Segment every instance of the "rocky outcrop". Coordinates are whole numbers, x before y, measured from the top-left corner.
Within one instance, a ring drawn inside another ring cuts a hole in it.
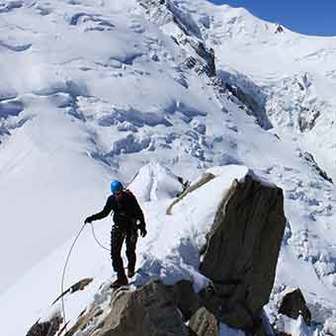
[[[275,31],[275,34],[279,34],[284,33],[284,28],[279,24],[278,24]]]
[[[298,125],[301,132],[304,132],[312,130],[315,126],[318,119],[321,115],[321,113],[317,107],[313,106],[312,108],[308,107],[302,106],[298,118]]]
[[[180,34],[171,36],[172,38],[178,45],[192,47],[194,54],[187,57],[184,63],[187,67],[194,70],[198,75],[206,74],[206,75],[211,78],[216,76],[216,71],[215,54],[214,49],[208,48],[202,38],[202,34],[200,28],[191,15],[181,10],[174,2],[166,0],[138,0],[139,5],[145,9],[148,19],[162,25],[172,22],[179,28]]]
[[[234,102],[249,115],[254,116],[259,126],[266,130],[273,128],[273,126],[270,120],[265,107],[267,96],[263,89],[256,84],[248,77],[240,73],[235,74],[220,70],[217,77],[213,80],[213,84],[219,95],[223,95]]]
[[[177,307],[168,288],[167,288],[160,282],[152,282],[135,291],[121,291],[112,298],[111,304],[112,308],[110,314],[106,317],[104,325],[98,336],[121,336],[126,335],[130,336],[147,335],[179,335],[181,336],[188,335],[188,329],[183,322],[177,309]]]
[[[178,203],[187,195],[201,187],[216,177],[214,175],[210,173],[205,173],[199,180],[184,190],[184,192],[179,195],[172,203],[168,208],[166,213],[168,214],[166,215],[171,215],[173,207]]]
[[[104,313],[98,305],[94,305],[87,310],[78,320],[76,324],[65,336],[71,336],[80,331],[82,336],[140,336],[188,336],[192,334],[189,328],[185,325],[178,307],[178,295],[176,296],[175,288],[166,286],[159,281],[152,281],[144,286],[135,290],[131,290],[124,288],[111,292],[111,297],[108,312]]]
[[[295,290],[291,292],[286,294],[283,298],[279,309],[279,313],[287,316],[293,319],[297,319],[301,314],[306,324],[310,324],[311,320],[311,313],[309,309],[306,304],[306,302],[302,293],[300,289],[295,289]]]
[[[194,292],[192,283],[186,280],[182,280],[175,284],[175,285],[170,287],[171,291],[173,297],[177,307],[182,315],[182,319],[186,322],[190,320],[194,315],[202,306],[202,304],[199,296]]]
[[[277,261],[285,225],[282,190],[274,186],[265,184],[248,175],[243,183],[235,182],[219,208],[211,231],[208,236],[208,241],[200,268],[201,272],[213,282],[213,289],[210,295],[205,298],[206,307],[221,321],[231,326],[244,329],[251,329],[260,315],[263,307],[268,301],[273,285]]]
[[[228,326],[245,330],[254,335],[264,335],[262,324],[263,306],[268,302],[274,279],[279,250],[285,226],[282,190],[273,185],[267,184],[259,180],[250,172],[241,182],[235,180],[218,205],[213,222],[207,235],[206,244],[197,257],[201,256],[199,271],[210,281],[199,293],[195,293],[192,281],[182,280],[168,287],[159,280],[152,280],[134,289],[124,288],[112,290],[107,283],[97,294],[94,301],[78,318],[75,324],[65,335],[74,336],[80,332],[80,336],[196,336],[219,336],[219,323],[224,323]],[[188,188],[180,196],[170,207],[169,214],[182,199],[186,203],[190,194],[198,192],[200,188],[206,188],[207,183],[213,183],[217,172],[208,172]]]
[[[53,305],[57,302],[63,297],[68,294],[72,294],[78,291],[82,291],[94,280],[91,278],[84,278],[70,287],[65,291],[58,297],[56,298],[52,304]]]
[[[37,321],[29,330],[26,336],[55,336],[60,329],[62,324],[63,320],[60,315],[56,314],[48,321],[42,321],[44,322]]]
[[[303,158],[312,168],[314,171],[324,179],[329,182],[333,184],[333,181],[331,177],[329,176],[328,176],[327,172],[322,169],[315,160],[313,155],[312,154],[308,152],[303,152],[305,153],[300,153],[299,156]]]
[[[195,41],[191,39],[188,39],[184,42],[189,44],[200,58],[203,62],[198,62],[198,60],[192,57],[188,60],[189,64],[190,65],[187,64],[189,68],[195,68],[195,70],[199,75],[203,73],[206,73],[209,78],[214,77],[217,75],[216,74],[215,52],[212,48],[208,49],[203,42]],[[190,63],[191,58],[192,59],[194,60]]]

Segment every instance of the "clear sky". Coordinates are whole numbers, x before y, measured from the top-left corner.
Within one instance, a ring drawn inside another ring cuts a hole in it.
[[[219,5],[224,3],[236,7],[244,7],[257,16],[269,21],[281,23],[290,29],[301,33],[313,35],[331,35],[336,36],[336,0],[209,0]]]

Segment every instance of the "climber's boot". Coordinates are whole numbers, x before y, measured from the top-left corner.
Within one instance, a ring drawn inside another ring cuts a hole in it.
[[[123,286],[127,286],[128,284],[128,280],[125,274],[121,274],[119,275],[118,275],[117,279],[111,284],[111,288],[118,288]]]

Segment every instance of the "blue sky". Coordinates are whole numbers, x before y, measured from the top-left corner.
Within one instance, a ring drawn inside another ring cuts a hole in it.
[[[209,0],[215,3],[220,4],[226,3],[227,4],[236,7],[244,7],[257,16],[269,21],[282,23],[290,29],[302,33],[313,35],[332,35],[336,36],[336,0],[226,0]]]

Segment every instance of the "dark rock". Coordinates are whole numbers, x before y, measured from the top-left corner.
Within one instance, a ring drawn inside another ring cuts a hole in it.
[[[300,153],[300,157],[303,157],[308,163],[316,172],[319,175],[328,182],[333,183],[333,182],[332,178],[328,176],[328,175],[318,164],[315,160],[314,156],[311,153],[307,152],[302,153],[304,154]]]
[[[230,284],[221,286],[217,284],[218,285],[206,289],[201,292],[201,297],[202,303],[207,309],[210,312],[220,321],[234,328],[252,330],[255,324],[253,320],[256,320],[248,310],[245,303],[239,301],[241,298],[238,297],[239,291],[234,284]]]
[[[258,320],[264,306],[268,301],[273,285],[277,261],[285,225],[282,190],[274,186],[264,184],[250,175],[246,177],[244,182],[235,182],[217,212],[214,224],[208,236],[208,240],[200,270],[204,275],[213,281],[213,288],[202,293],[205,307],[221,321],[233,327],[244,329],[253,328],[254,321]]]
[[[186,188],[182,194],[172,202],[172,203],[168,208],[166,213],[167,215],[171,215],[173,207],[178,203],[187,195],[192,192],[201,187],[205,184],[209,182],[211,180],[215,178],[215,175],[214,175],[210,173],[205,173],[202,177],[197,183],[193,184]]]
[[[184,62],[186,66],[190,69],[192,69],[196,66],[197,62],[198,61],[194,58],[196,57],[190,56],[184,61],[186,62]]]
[[[260,126],[266,130],[270,130],[273,126],[268,117],[265,106],[267,98],[266,92],[249,78],[240,73],[238,74],[233,74],[220,70],[217,77],[214,78],[213,84],[218,92],[225,95],[229,94],[228,98],[233,97],[237,99],[236,103],[241,103],[243,108],[248,115],[253,115]]]
[[[58,301],[64,296],[67,294],[72,294],[80,290],[82,291],[83,290],[93,281],[93,278],[84,278],[70,287],[65,291],[58,297],[56,298],[52,304],[53,305]]]
[[[55,315],[50,321],[42,322],[37,321],[29,330],[26,336],[55,336],[56,334],[60,329],[63,320],[59,315]]]
[[[248,111],[247,111],[250,115],[254,115],[256,118],[259,125],[263,128],[267,130],[272,128],[272,125],[267,116],[267,114],[264,106],[260,105],[254,98],[253,96],[243,91],[240,87],[231,85],[226,83],[225,86],[228,91],[237,98],[238,98],[240,102],[244,104],[245,105],[242,106],[247,107]]]
[[[311,319],[311,313],[309,309],[306,304],[306,302],[302,293],[300,289],[297,289],[289,293],[284,296],[280,305],[279,312],[280,313],[289,317],[293,319],[297,319],[301,314],[306,323],[310,325]]]
[[[212,48],[208,49],[203,43],[195,41],[191,39],[187,39],[186,41],[194,50],[199,57],[195,58],[194,56],[190,56],[186,59],[184,63],[189,69],[193,69],[200,75],[204,73],[209,77],[215,77],[216,73],[215,54]]]
[[[201,306],[200,297],[194,292],[191,281],[183,280],[173,286],[172,288],[174,299],[178,308],[181,312],[183,316],[184,321],[189,321],[190,319],[196,312]]]
[[[298,122],[299,128],[301,132],[304,132],[312,130],[315,126],[318,119],[321,115],[321,112],[316,108],[318,107],[313,106],[312,108],[302,107],[298,117]]]
[[[171,294],[171,290],[160,282],[154,281],[134,291],[126,290],[121,290],[114,293],[112,297],[111,306],[111,311],[105,319],[104,327],[97,334],[97,336],[140,336],[188,336],[189,330],[182,321],[181,316],[173,299]]]
[[[192,336],[198,336],[189,326],[188,328],[189,334],[187,335]]]
[[[283,33],[284,32],[284,28],[280,25],[277,25],[277,27],[275,31],[275,34]]]
[[[85,331],[89,324],[89,322],[94,320],[98,317],[99,317],[101,310],[100,306],[94,304],[81,313],[73,327],[66,332],[65,336],[71,336],[75,335],[78,331]],[[104,321],[102,324],[98,324],[98,325],[96,329],[102,328],[104,325]],[[89,335],[88,334],[88,333],[84,333],[83,336]]]
[[[188,44],[195,50],[197,58],[190,56],[186,59],[185,63],[188,68],[194,68],[196,72],[200,75],[204,73],[210,78],[216,76],[215,54],[214,49],[206,47],[204,43],[200,41],[202,38],[202,34],[199,26],[188,12],[182,10],[171,1],[153,0],[139,0],[139,4],[146,9],[147,13],[151,13],[150,19],[160,24],[171,22],[174,22],[179,29],[183,32],[184,38],[181,44]],[[180,44],[176,37],[171,36],[176,44]]]
[[[267,334],[263,325],[263,306],[268,302],[274,279],[279,250],[285,227],[282,190],[274,186],[260,181],[250,172],[242,182],[235,181],[227,194],[220,200],[213,224],[207,236],[207,243],[203,251],[195,251],[198,261],[199,253],[203,254],[200,270],[210,281],[209,285],[199,293],[194,292],[192,282],[185,280],[181,281],[172,286],[167,286],[159,281],[152,281],[134,290],[124,288],[114,291],[109,290],[104,295],[110,310],[103,308],[97,300],[79,317],[76,324],[65,336],[73,336],[79,332],[83,336],[180,336],[218,336],[218,324],[222,322],[233,328],[242,329],[253,335],[263,336]],[[175,204],[187,195],[217,177],[208,172],[197,182],[187,188],[170,206],[166,213],[170,214]]]
[[[75,324],[64,336],[75,336],[79,331],[82,336],[131,336],[135,335],[148,336],[198,336],[184,324],[200,307],[199,299],[196,293],[194,293],[191,282],[183,280],[172,286],[166,286],[159,281],[153,281],[140,288],[135,290],[131,290],[125,287],[111,292],[107,295],[106,288],[104,296],[110,297],[109,313],[105,315],[99,303],[97,302],[88,307],[78,318]]]

